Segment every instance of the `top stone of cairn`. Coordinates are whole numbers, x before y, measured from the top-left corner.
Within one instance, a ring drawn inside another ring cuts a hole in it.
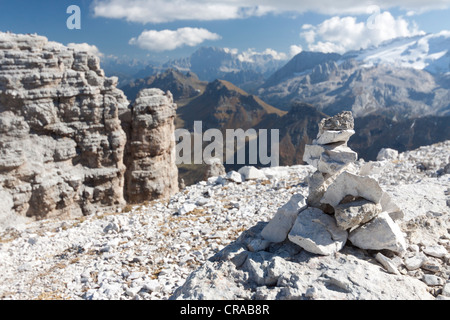
[[[351,111],[344,111],[332,117],[322,119],[319,124],[319,132],[322,132],[326,130],[329,131],[352,130],[354,129],[354,119]]]

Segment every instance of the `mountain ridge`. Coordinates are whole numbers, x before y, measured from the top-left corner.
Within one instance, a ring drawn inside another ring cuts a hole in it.
[[[332,115],[344,110],[352,110],[356,118],[372,114],[389,114],[393,118],[412,118],[423,115],[442,116],[450,113],[450,105],[448,101],[450,90],[449,74],[450,70],[450,32],[441,32],[437,34],[431,34],[407,38],[399,38],[384,43],[379,46],[358,51],[352,51],[342,55],[327,56],[324,54],[301,52],[267,80],[257,91],[258,95],[267,102],[282,109],[293,100],[298,100],[313,104],[320,110]],[[301,61],[309,55],[318,58],[312,61]]]

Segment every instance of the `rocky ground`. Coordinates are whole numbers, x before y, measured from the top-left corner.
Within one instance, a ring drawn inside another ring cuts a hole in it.
[[[311,298],[316,299],[392,299],[400,297],[415,299],[450,298],[450,223],[449,219],[450,193],[450,141],[399,154],[393,159],[371,163],[357,162],[358,167],[368,166],[383,188],[404,211],[405,216],[399,224],[406,237],[408,248],[407,253],[402,257],[383,252],[394,264],[391,271],[376,258],[377,253],[348,246],[334,256],[320,257],[310,254],[293,244],[283,248],[272,245],[268,247],[255,240],[262,227],[293,194],[308,195],[307,177],[316,170],[311,166],[296,166],[263,169],[264,175],[240,181],[242,176],[234,173],[187,187],[167,201],[161,200],[125,207],[118,213],[99,213],[72,220],[42,220],[0,229],[0,299],[167,299],[175,293],[174,298],[221,298],[217,289],[199,294],[200,282],[213,272],[231,277],[212,281],[222,292],[223,298],[278,299]],[[298,265],[307,266],[296,278],[277,275],[277,267],[292,268]],[[233,254],[234,248],[243,244],[247,247],[246,255]],[[263,269],[261,263],[272,262],[271,267]],[[353,277],[345,277],[342,270],[352,273]],[[338,269],[336,263],[347,268]]]

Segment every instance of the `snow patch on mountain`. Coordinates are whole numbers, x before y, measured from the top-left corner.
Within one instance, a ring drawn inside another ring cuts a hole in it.
[[[377,47],[373,47],[359,52],[351,52],[345,55],[344,58],[354,57],[357,61],[363,62],[363,67],[372,67],[381,64],[388,64],[395,67],[407,68],[411,68],[428,71],[435,74],[448,72],[450,67],[450,55],[449,51],[450,45],[450,31],[442,31],[435,34],[428,34],[424,36],[417,36],[392,40]]]

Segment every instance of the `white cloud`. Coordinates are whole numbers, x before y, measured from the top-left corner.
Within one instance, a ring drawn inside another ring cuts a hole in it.
[[[287,59],[287,55],[285,53],[281,52],[277,52],[277,51],[273,49],[267,48],[266,50],[262,52],[262,55],[267,55],[271,56],[274,60],[285,60]]]
[[[290,56],[292,57],[302,52],[303,50],[302,46],[295,45],[291,45],[290,48]]]
[[[269,57],[274,60],[285,60],[288,58],[286,54],[282,52],[277,52],[276,50],[269,48],[266,49],[262,52],[258,52],[251,48],[241,53],[237,54],[237,58],[241,61],[244,62],[251,62],[249,63],[255,62],[262,59],[263,60],[268,58]]]
[[[238,54],[238,49],[236,48],[223,48],[223,50],[227,53],[233,54],[234,55]]]
[[[356,18],[348,16],[343,18],[336,16],[326,20],[320,24],[312,27],[308,25],[305,31],[301,32],[300,34],[308,44],[308,50],[314,51],[343,53],[352,50],[357,50],[366,48],[373,45],[378,45],[384,41],[400,37],[407,37],[425,33],[419,30],[415,24],[411,24],[406,20],[401,17],[397,18],[393,17],[389,12],[385,12],[374,15],[367,21],[361,22],[357,22]]]
[[[87,43],[69,43],[68,42],[67,47],[76,49],[76,50],[80,51],[84,51],[94,55],[98,57],[102,57],[105,55],[104,54],[100,52],[100,51],[95,45],[91,45]]]
[[[367,14],[367,8],[373,5],[373,0],[323,0],[319,1],[301,0],[252,0],[218,0],[214,1],[206,0],[96,0],[93,4],[93,11],[95,16],[108,18],[123,19],[134,22],[147,23],[160,23],[181,20],[222,20],[242,18],[253,16],[260,16],[270,13],[294,12],[303,13],[308,11],[331,15],[356,14]],[[407,11],[423,12],[434,9],[450,8],[450,0],[378,0],[376,5],[383,9],[398,8]]]
[[[180,28],[176,30],[169,30],[167,29],[159,31],[155,30],[145,30],[136,38],[130,39],[129,44],[136,45],[143,49],[151,51],[163,51],[172,50],[186,45],[189,46],[195,46],[207,40],[217,40],[221,38],[218,34],[214,33],[202,28],[194,28],[187,27],[183,28]]]

